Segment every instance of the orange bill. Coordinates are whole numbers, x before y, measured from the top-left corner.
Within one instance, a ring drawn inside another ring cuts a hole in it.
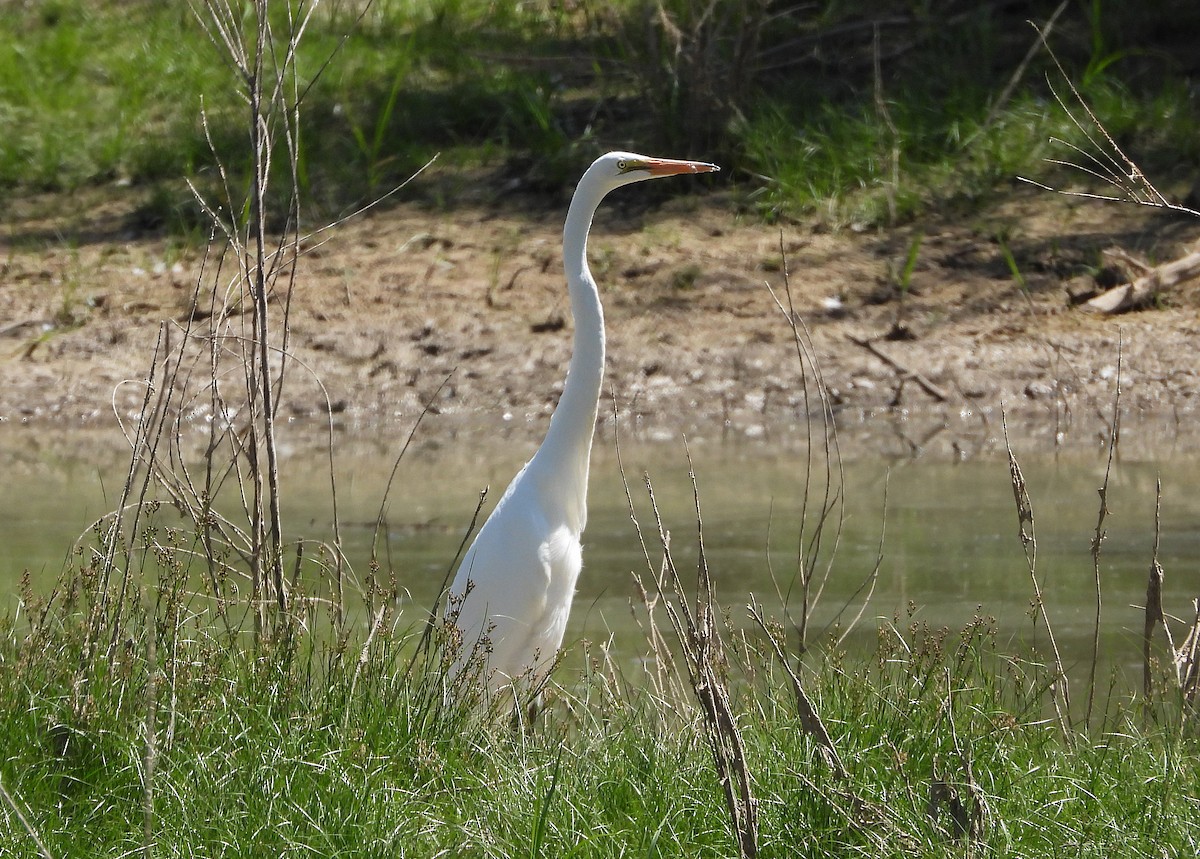
[[[711,163],[692,161],[650,158],[645,161],[645,167],[653,176],[660,176],[716,172],[720,170],[719,166]]]

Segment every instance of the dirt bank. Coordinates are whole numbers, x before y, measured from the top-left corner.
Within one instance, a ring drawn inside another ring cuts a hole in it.
[[[830,391],[845,425],[891,410],[937,425],[995,419],[1000,404],[1051,433],[1069,428],[1112,404],[1119,336],[1124,342],[1123,401],[1132,414],[1167,414],[1188,423],[1200,385],[1193,358],[1200,350],[1200,284],[1175,287],[1158,308],[1113,319],[1090,315],[1070,303],[1068,294],[1092,286],[1105,249],[1115,247],[1153,262],[1173,259],[1200,237],[1200,222],[1144,209],[1082,201],[1017,187],[997,207],[893,230],[830,229],[813,222],[770,226],[735,211],[729,197],[688,197],[646,209],[631,189],[602,211],[592,232],[591,260],[604,297],[609,331],[609,377],[622,409],[655,427],[716,426],[749,437],[802,418],[804,403],[791,331],[764,283],[782,291],[781,231],[796,311],[808,326]],[[521,208],[400,204],[341,226],[302,259],[291,320],[291,350],[326,386],[339,422],[352,428],[411,419],[449,376],[435,410],[540,428],[556,400],[569,352],[570,317],[559,256],[561,207],[524,202]],[[0,419],[9,424],[113,424],[113,408],[130,415],[141,406],[142,388],[122,382],[144,378],[161,321],[186,319],[204,250],[127,229],[133,199],[92,191],[66,206],[27,201],[9,214],[0,273]],[[326,401],[300,369],[289,387],[285,415],[298,422],[322,419]],[[897,287],[916,234],[922,236],[906,294]]]

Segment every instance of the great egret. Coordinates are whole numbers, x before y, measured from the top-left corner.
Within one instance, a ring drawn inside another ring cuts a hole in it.
[[[653,178],[718,171],[717,165],[701,162],[653,158],[626,152],[611,152],[598,158],[583,174],[569,206],[563,233],[563,258],[575,329],[572,354],[564,389],[541,446],[511,482],[463,558],[450,591],[448,614],[461,632],[461,649],[452,671],[456,676],[469,661],[479,658],[490,690],[498,690],[519,680],[540,678],[554,659],[562,641],[582,561],[581,536],[586,523],[586,501],[590,454],[605,362],[605,333],[601,300],[586,260],[587,239],[593,217],[603,197],[618,187]]]

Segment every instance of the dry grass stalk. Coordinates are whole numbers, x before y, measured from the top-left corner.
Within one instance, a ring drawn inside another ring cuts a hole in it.
[[[639,592],[640,604],[644,610],[645,622],[631,603],[631,611],[635,621],[642,630],[650,649],[646,664],[648,668],[648,681],[654,697],[661,705],[657,711],[665,716],[673,713],[678,714],[678,708],[672,704],[686,701],[680,668],[658,621],[658,611],[663,595],[656,590],[652,593],[645,587],[642,577],[635,574],[634,579]]]
[[[778,660],[789,676],[796,699],[798,716],[803,730],[816,741],[819,749],[836,778],[832,781],[818,782],[810,776],[801,777],[802,784],[813,792],[840,798],[847,811],[847,822],[878,850],[885,850],[901,843],[914,852],[917,848],[913,839],[896,820],[890,809],[861,797],[850,782],[850,776],[814,704],[805,691],[798,674],[789,662],[781,642],[780,634],[762,613],[761,607],[754,603],[749,606],[751,617],[765,633]]]
[[[452,664],[463,644],[462,640],[450,641],[446,635],[454,635],[461,640],[461,633],[456,624],[463,601],[475,584],[468,580],[466,592],[443,608],[451,578],[475,531],[490,488],[485,486],[479,493],[476,507],[466,530],[441,582],[428,616],[418,645],[406,668],[405,677],[411,676],[419,659],[428,662],[431,653],[440,645],[444,651],[448,644],[455,653],[449,655],[446,667]],[[372,568],[377,568],[376,545],[378,532],[383,522],[387,491],[384,496],[372,543]],[[372,610],[374,595],[372,589],[368,589],[368,611]],[[481,642],[476,642],[475,646],[479,647]]]
[[[781,588],[772,568],[772,577],[785,615],[796,631],[798,651],[803,654],[807,647],[811,617],[832,571],[845,520],[845,479],[832,404],[809,330],[795,309],[791,290],[788,261],[781,231],[779,242],[783,274],[784,302],[769,283],[765,284],[790,329],[800,372],[800,385],[805,416],[806,441],[802,497],[798,531],[796,564],[792,578],[786,588]],[[799,584],[800,611],[792,611],[793,592]],[[820,422],[813,420],[814,411],[820,415]],[[875,586],[872,576],[870,591]]]
[[[1161,623],[1169,657],[1172,677],[1184,707],[1183,717],[1186,721],[1197,713],[1197,694],[1200,689],[1200,600],[1193,600],[1193,618],[1188,625],[1187,632],[1182,643],[1176,646],[1169,621],[1175,619],[1167,616],[1163,606],[1163,593],[1165,572],[1158,558],[1161,529],[1161,478],[1157,478],[1156,485],[1155,525],[1151,562],[1148,573],[1142,642],[1143,668],[1143,695],[1149,701],[1153,693],[1154,660],[1153,655],[1153,634]]]
[[[39,856],[43,859],[54,859],[53,855],[48,849],[37,830],[31,824],[22,807],[23,803],[19,803],[17,798],[13,796],[3,784],[3,775],[0,771],[0,797],[6,806],[10,809],[37,849]]]
[[[1200,217],[1200,211],[1170,202],[1146,176],[1139,166],[1119,146],[1082,97],[1047,41],[1049,26],[1039,32],[1040,39],[1070,91],[1071,96],[1082,111],[1082,117],[1074,112],[1052,84],[1048,82],[1055,99],[1087,143],[1085,147],[1057,139],[1052,140],[1070,150],[1078,160],[1047,159],[1048,163],[1079,172],[1114,189],[1113,193],[1098,193],[1060,189],[1023,177],[1017,177],[1022,181],[1040,188],[1064,195],[1109,202],[1129,203]],[[1200,252],[1194,251],[1185,256],[1145,273],[1135,281],[1115,287],[1088,301],[1083,309],[1113,315],[1144,306],[1156,300],[1161,291],[1200,275]]]
[[[788,674],[796,699],[797,711],[802,729],[817,742],[818,747],[837,778],[845,780],[849,775],[825,726],[819,715],[815,706],[805,691],[800,677],[790,663],[777,635],[769,625],[757,603],[751,603],[750,614],[765,634],[779,662]]]
[[[1058,20],[1067,7],[1070,0],[1063,0],[1042,27],[1037,29],[1037,37],[1033,42],[1001,92],[992,103],[981,127],[966,139],[964,149],[972,143],[991,127],[1008,103],[1037,52],[1047,41]]]
[[[1048,163],[1074,170],[1098,180],[1114,189],[1114,193],[1102,194],[1058,189],[1024,177],[1017,177],[1022,181],[1040,188],[1069,196],[1112,202],[1122,202],[1179,212],[1200,217],[1200,212],[1170,202],[1150,181],[1135,162],[1123,151],[1084,100],[1046,40],[1047,30],[1041,30],[1040,35],[1042,44],[1053,61],[1061,78],[1065,81],[1075,102],[1083,112],[1083,117],[1078,117],[1048,79],[1048,84],[1058,104],[1087,142],[1089,149],[1058,139],[1053,141],[1070,150],[1082,160],[1078,162],[1062,159],[1047,159]]]
[[[740,857],[751,859],[757,855],[757,802],[753,794],[752,781],[741,735],[733,709],[725,675],[726,663],[724,646],[717,627],[714,586],[704,551],[703,526],[698,490],[689,455],[689,475],[692,482],[698,540],[697,583],[694,610],[689,608],[686,591],[671,552],[669,535],[664,526],[649,476],[645,481],[662,551],[662,568],[656,586],[681,648],[691,687],[699,704],[705,734],[724,795]]]
[[[1151,563],[1148,575],[1146,597],[1144,611],[1143,648],[1143,694],[1148,701],[1152,693],[1152,638],[1156,626],[1162,623],[1172,656],[1176,653],[1169,626],[1167,626],[1163,610],[1162,595],[1164,580],[1164,570],[1158,558],[1161,533],[1161,509],[1162,489],[1161,476],[1156,481],[1155,524]]]
[[[1116,384],[1108,443],[1108,454],[1103,481],[1098,493],[1100,501],[1096,526],[1090,548],[1093,565],[1095,612],[1087,704],[1084,724],[1090,724],[1094,705],[1096,675],[1098,666],[1102,612],[1102,589],[1100,559],[1102,545],[1107,535],[1104,526],[1110,512],[1107,506],[1109,484],[1113,462],[1120,438],[1120,405],[1123,353],[1122,342],[1119,336],[1118,341]]]
[[[627,506],[649,576],[656,584],[653,594],[647,589],[641,576],[633,574],[641,605],[645,613],[644,624],[633,602],[630,607],[634,620],[644,633],[650,649],[645,663],[648,667],[648,681],[654,697],[663,705],[656,710],[663,715],[677,711],[678,707],[688,700],[679,667],[659,623],[657,610],[663,597],[659,586],[666,572],[662,564],[656,569],[642,530],[622,457],[620,441],[620,422],[615,390],[612,394],[614,426],[614,448]]]
[[[222,206],[197,196],[214,225],[185,314],[160,328],[146,379],[128,383],[144,387],[140,412],[134,424],[119,423],[130,447],[129,467],[116,509],[95,525],[96,545],[88,546],[96,583],[70,703],[76,721],[86,720],[93,655],[107,637],[106,661],[112,666],[140,600],[134,580],[137,565],[160,574],[154,618],[168,636],[161,642],[174,659],[181,603],[198,565],[205,591],[188,598],[207,599],[232,638],[242,623],[228,611],[237,606],[254,617],[257,641],[266,631],[286,635],[299,618],[290,616],[279,505],[281,490],[275,443],[275,421],[290,366],[304,366],[288,355],[288,317],[299,249],[298,109],[302,98],[294,64],[297,47],[313,11],[313,3],[290,8],[283,34],[274,33],[266,0],[255,3],[250,13],[224,0],[208,0],[196,15],[216,46],[226,54],[248,107],[251,147],[249,200],[239,200],[219,153],[215,162],[227,198]],[[271,165],[277,149],[284,151],[292,183],[278,236],[268,236]],[[344,616],[343,576],[347,568],[342,550],[332,469],[332,418],[329,443],[334,527],[334,544],[314,554],[331,558],[335,573],[334,615],[339,626]],[[156,513],[164,501],[180,513],[191,540],[163,538],[179,527],[161,528]],[[155,673],[153,685],[171,677],[171,714],[165,737],[169,744],[174,729],[174,664],[169,662],[169,674]],[[291,589],[298,585],[306,544],[297,541]],[[207,438],[196,465],[197,426],[206,427]],[[249,579],[249,600],[240,584]],[[315,597],[299,608],[319,605]],[[147,809],[153,797],[147,781]],[[247,212],[242,222],[232,213]]]
[[[1053,659],[1053,676],[1050,691],[1057,718],[1065,740],[1071,742],[1069,715],[1070,708],[1068,684],[1059,650],[1055,639],[1036,570],[1037,550],[1033,508],[1024,477],[1009,441],[1005,412],[1002,408],[1002,427],[1009,461],[1010,477],[1018,516],[1019,536],[1026,559],[1034,590],[1034,612],[1041,617],[1047,632]]]
[[[1200,689],[1200,599],[1193,600],[1194,617],[1190,623],[1188,633],[1179,649],[1174,654],[1175,667],[1187,714],[1194,717],[1200,709],[1197,700]]]

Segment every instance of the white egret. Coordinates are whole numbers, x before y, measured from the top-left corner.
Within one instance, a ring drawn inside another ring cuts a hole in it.
[[[605,332],[601,300],[586,259],[587,238],[595,212],[603,198],[614,188],[653,178],[718,171],[716,164],[655,158],[624,152],[611,152],[598,158],[582,176],[569,206],[563,233],[563,259],[574,323],[573,350],[563,391],[541,446],[510,483],[463,558],[450,591],[449,614],[462,633],[461,651],[453,669],[456,675],[470,659],[481,659],[489,688],[495,691],[518,680],[540,678],[555,658],[562,641],[582,561],[581,536],[585,528],[589,461],[605,362]]]

